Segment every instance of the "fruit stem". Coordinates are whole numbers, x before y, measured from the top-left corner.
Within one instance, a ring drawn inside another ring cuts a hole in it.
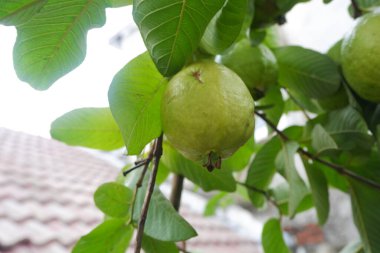
[[[351,0],[352,5],[353,9],[353,18],[355,19],[361,16],[362,14],[362,12],[356,0]]]

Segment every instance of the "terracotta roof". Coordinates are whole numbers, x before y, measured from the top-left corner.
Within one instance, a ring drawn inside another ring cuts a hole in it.
[[[109,163],[75,147],[70,147],[55,141],[22,133],[0,128],[0,253],[68,253],[80,236],[86,234],[102,220],[103,214],[94,207],[92,195],[95,190],[101,183],[114,180],[119,170]],[[246,238],[240,236],[232,231],[216,218],[205,218],[201,215],[184,206],[181,212],[197,231],[199,236],[187,242],[188,250],[223,253],[232,252],[238,253],[259,252],[258,244]]]

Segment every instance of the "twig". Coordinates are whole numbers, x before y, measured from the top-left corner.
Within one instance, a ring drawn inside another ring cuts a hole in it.
[[[170,196],[170,200],[175,210],[178,211],[180,207],[181,198],[182,194],[184,179],[183,175],[175,174],[173,179],[171,195]]]
[[[237,181],[236,183],[245,187],[250,190],[258,193],[264,196],[267,200],[267,201],[271,203],[278,209],[281,218],[281,214],[279,205],[276,201],[276,200],[271,197],[270,193],[264,190],[257,188],[246,183],[241,182]]]
[[[140,253],[141,250],[143,234],[146,220],[151,199],[154,189],[157,173],[160,159],[162,155],[162,149],[163,135],[161,135],[157,140],[155,143],[153,154],[154,159],[154,163],[153,170],[150,176],[148,187],[143,204],[140,218],[137,231],[135,253]]]
[[[327,161],[316,156],[300,147],[300,148],[296,151],[302,155],[306,156],[306,157],[324,165],[325,165],[334,170],[340,174],[344,176],[352,178],[356,180],[372,187],[380,190],[380,184],[376,182],[365,177],[361,176],[346,168],[340,165]],[[290,140],[288,136],[287,136],[281,131],[263,114],[255,110],[255,114],[265,121],[278,135],[281,139],[285,141],[289,141]]]
[[[190,253],[192,252],[188,251],[185,249],[181,247],[177,246],[177,248],[180,252],[185,253]]]
[[[352,5],[353,9],[353,13],[354,11],[353,15],[354,19],[358,18],[359,17],[363,14],[362,11],[359,6],[356,0],[351,0]]]
[[[150,163],[150,160],[149,159],[145,159],[140,161],[135,162],[135,166],[123,172],[123,176],[128,176],[126,175],[133,171],[142,166]]]

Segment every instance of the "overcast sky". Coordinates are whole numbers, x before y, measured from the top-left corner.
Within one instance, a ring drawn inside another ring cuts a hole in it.
[[[107,22],[105,26],[99,29],[91,30],[88,35],[88,44],[87,57],[82,65],[58,81],[47,91],[36,91],[27,84],[19,81],[13,69],[12,50],[16,35],[15,29],[11,27],[0,26],[0,126],[41,136],[49,137],[50,123],[59,116],[73,109],[83,107],[103,107],[108,106],[107,95],[108,88],[115,73],[131,59],[144,51],[144,46],[138,33],[132,34],[120,48],[110,43],[112,37],[120,31],[133,30],[134,26],[131,16],[131,8],[107,9]],[[327,5],[322,4],[322,0],[314,0],[310,3],[298,5],[287,17],[288,23],[282,27],[286,33],[288,43],[300,45],[323,52],[327,50],[330,45],[341,38],[352,26],[352,21],[347,13],[348,0],[339,0]]]

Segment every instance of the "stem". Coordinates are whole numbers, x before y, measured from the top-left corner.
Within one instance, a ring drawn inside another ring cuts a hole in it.
[[[363,14],[356,0],[351,0],[352,5],[354,13],[353,12],[354,17],[353,15],[354,19],[355,19],[359,17]]]
[[[176,211],[178,211],[180,207],[181,198],[182,194],[184,179],[183,175],[175,174],[173,180],[172,189],[170,197],[170,200],[172,204]]]
[[[161,133],[161,135],[157,140],[155,143],[153,154],[154,158],[154,165],[153,170],[150,176],[148,187],[145,197],[138,226],[136,238],[136,242],[135,253],[140,253],[141,249],[144,229],[150,203],[151,198],[153,193],[159,164],[160,159],[162,155],[163,150],[162,148],[163,136]]]
[[[340,174],[344,176],[352,178],[360,182],[372,187],[380,190],[380,184],[376,182],[365,177],[359,175],[348,169],[343,166],[327,161],[316,156],[300,147],[297,151],[300,154],[306,157],[324,165],[325,165],[334,170]],[[259,112],[255,111],[255,114],[266,122],[278,135],[281,139],[285,141],[289,141],[290,140],[288,136],[287,136],[281,131],[263,114]]]

